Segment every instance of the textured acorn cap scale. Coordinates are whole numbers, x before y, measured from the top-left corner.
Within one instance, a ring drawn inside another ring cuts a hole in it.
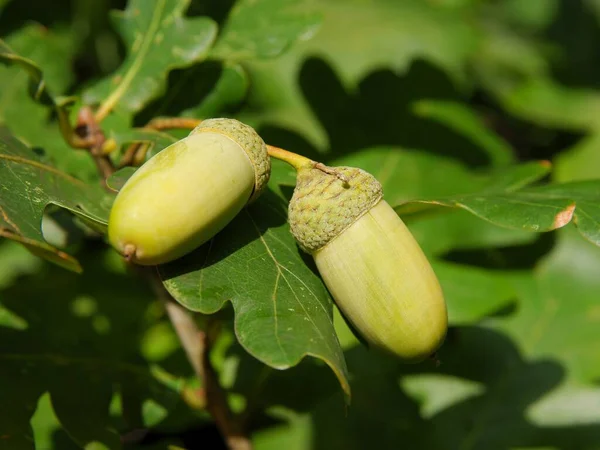
[[[251,128],[236,121],[225,119],[211,119],[204,122],[187,137],[173,144],[157,154],[136,171],[123,187],[114,202],[109,221],[109,241],[122,254],[137,264],[152,265],[168,262],[184,255],[210,239],[233,219],[253,196],[258,195],[268,181],[270,166],[265,144]]]
[[[370,345],[394,354],[407,362],[418,362],[433,354],[443,341],[447,328],[447,310],[440,285],[427,259],[408,229],[392,208],[382,198],[381,185],[373,176],[359,169],[342,167],[332,168],[314,166],[299,169],[296,188],[290,204],[289,219],[291,230],[301,248],[312,254],[323,280],[343,314]]]

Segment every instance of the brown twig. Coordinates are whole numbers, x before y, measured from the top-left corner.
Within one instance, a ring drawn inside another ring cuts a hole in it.
[[[162,284],[156,273],[150,273],[152,286],[156,294],[163,303],[172,324],[179,338],[188,358],[196,374],[202,383],[204,392],[206,409],[212,416],[226,443],[229,450],[252,450],[252,445],[250,439],[243,430],[239,420],[230,409],[227,399],[227,395],[219,383],[217,375],[210,360],[210,354],[211,342],[208,333],[199,329],[190,312],[174,301]]]
[[[128,166],[135,165],[135,161],[140,158],[138,156],[144,143],[134,143],[130,144],[124,153],[119,162],[119,166],[120,168]]]
[[[75,130],[75,134],[71,143],[72,147],[87,149],[93,158],[100,174],[105,181],[115,170],[113,163],[103,150],[106,139],[102,130],[95,118],[92,109],[87,106],[83,106],[79,111]]]
[[[168,117],[166,118],[154,118],[143,127],[144,129],[160,131],[172,129],[193,129],[201,123],[202,119],[186,118],[174,118]],[[143,160],[148,149],[148,144],[144,143],[133,143],[125,151],[119,163],[119,167],[123,167],[131,165],[140,165]]]

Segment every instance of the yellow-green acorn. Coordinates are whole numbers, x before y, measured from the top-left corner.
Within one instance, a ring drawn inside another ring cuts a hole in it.
[[[396,355],[407,362],[418,362],[433,354],[443,341],[447,330],[447,310],[440,285],[427,259],[409,230],[383,197],[381,184],[370,174],[358,168],[342,167],[333,168],[314,163],[298,168],[296,187],[289,208],[289,220],[291,231],[301,248],[313,256],[321,276],[339,308],[363,338],[371,345]]]
[[[144,265],[154,265],[168,262],[183,256],[207,241],[228,224],[248,202],[256,198],[266,186],[270,173],[270,161],[265,143],[252,128],[233,119],[211,119],[204,121],[186,137],[163,150],[150,159],[134,173],[117,195],[110,214],[108,233],[109,241],[120,253],[133,262]]]

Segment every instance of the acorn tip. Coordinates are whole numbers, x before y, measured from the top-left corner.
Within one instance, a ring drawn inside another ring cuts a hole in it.
[[[124,247],[123,251],[123,255],[127,262],[134,262],[134,258],[136,254],[137,249],[135,245],[131,244],[126,244]]]

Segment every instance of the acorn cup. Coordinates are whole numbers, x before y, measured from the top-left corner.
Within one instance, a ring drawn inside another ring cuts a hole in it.
[[[336,303],[346,318],[369,345],[390,352],[406,362],[418,362],[434,354],[443,341],[447,330],[447,310],[440,285],[427,259],[405,224],[384,199],[381,185],[372,175],[358,168],[342,167],[333,168],[312,162],[297,167],[297,183],[289,207],[289,221],[292,232],[301,249],[313,256],[320,274]]]
[[[251,127],[231,119],[212,119],[204,121],[186,137],[158,153],[139,168],[118,193],[112,208],[109,220],[108,235],[111,245],[130,261],[143,265],[154,265],[170,262],[190,252],[209,240],[232,220],[248,202],[257,198],[266,186],[270,175],[270,161],[265,143]]]

